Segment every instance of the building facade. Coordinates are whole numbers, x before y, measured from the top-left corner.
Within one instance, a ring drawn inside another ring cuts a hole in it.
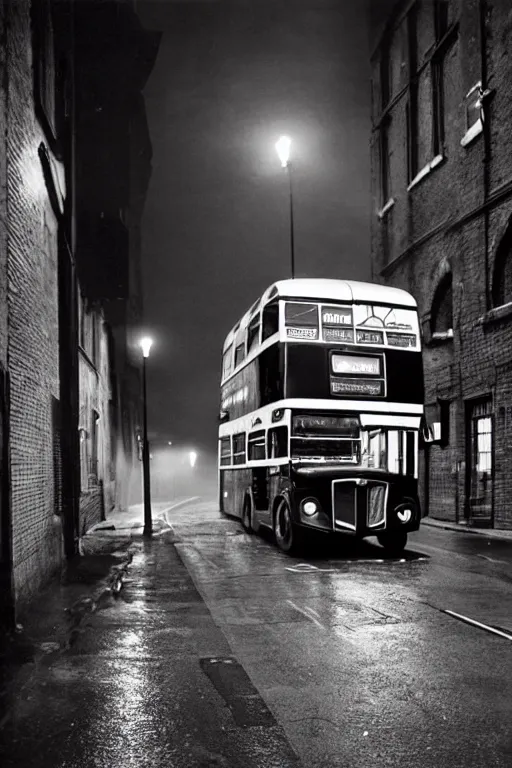
[[[372,267],[374,279],[409,290],[417,299],[423,332],[426,416],[432,430],[424,448],[422,474],[424,514],[476,526],[512,529],[512,508],[508,501],[512,491],[512,298],[512,155],[508,147],[512,124],[512,61],[508,53],[512,40],[512,9],[508,0],[423,0],[396,2],[373,1],[370,22],[372,50]]]
[[[159,37],[141,28],[132,0],[107,0],[82,3],[71,0],[0,0],[0,618],[11,626],[17,610],[66,560],[78,554],[80,536],[113,508],[126,506],[134,469],[138,469],[138,434],[141,391],[140,361],[132,339],[141,320],[140,249],[131,243],[129,220],[138,227],[151,166],[151,150],[146,128],[138,176],[134,176],[130,158],[145,114],[142,89],[155,60]],[[90,92],[96,84],[87,80],[94,71],[101,99],[112,98],[118,135],[98,119],[102,106]],[[122,105],[113,95],[124,93]],[[82,31],[86,22],[89,42]]]

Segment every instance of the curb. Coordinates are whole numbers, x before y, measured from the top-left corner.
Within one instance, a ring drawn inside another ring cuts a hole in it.
[[[444,530],[448,530],[459,533],[464,533],[481,536],[481,537],[497,539],[499,540],[512,542],[512,531],[503,531],[492,529],[473,528],[468,526],[462,526],[456,523],[452,523],[448,521],[436,520],[437,519],[422,518],[420,525]]]
[[[46,665],[54,658],[68,650],[73,644],[79,632],[85,618],[101,608],[111,598],[117,599],[122,588],[124,580],[138,547],[133,546],[126,550],[115,550],[109,554],[118,558],[119,562],[112,565],[106,575],[98,581],[96,588],[89,595],[81,597],[70,607],[62,609],[65,627],[58,629],[53,639],[42,644],[33,646],[33,655],[30,664],[22,663],[18,670],[10,680],[5,684],[0,692],[0,699],[8,700],[14,690],[18,697],[29,683],[31,678],[43,661]],[[0,732],[10,721],[13,713],[11,707],[4,713],[0,713]],[[23,636],[24,630],[20,628],[14,631],[10,640],[13,644],[13,649],[16,644],[16,637]],[[9,665],[9,655],[5,660]],[[28,641],[32,644],[32,640],[27,636]]]

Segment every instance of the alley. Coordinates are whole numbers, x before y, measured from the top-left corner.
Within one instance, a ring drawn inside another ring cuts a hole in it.
[[[333,542],[324,550],[317,546],[303,559],[286,558],[267,537],[247,536],[237,521],[220,516],[213,501],[194,497],[158,511],[164,531],[148,544],[134,537],[134,557],[118,599],[112,598],[84,621],[73,643],[59,652],[49,653],[13,705],[13,715],[2,730],[2,766],[187,766],[379,766],[509,766],[512,752],[509,730],[512,659],[512,601],[509,588],[512,571],[512,543],[426,527],[412,537],[403,558],[388,560],[371,540],[354,549],[350,539]],[[453,613],[499,629],[501,636],[464,622]]]

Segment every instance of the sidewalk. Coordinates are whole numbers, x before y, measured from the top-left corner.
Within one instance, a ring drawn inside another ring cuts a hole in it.
[[[115,516],[105,524],[84,537],[82,565],[83,580],[51,585],[30,609],[19,636],[28,651],[11,672],[3,702],[3,714],[0,718],[0,765],[4,768],[88,768],[92,766],[119,768],[297,768],[301,765],[283,732],[227,644],[174,547],[172,531],[154,508],[155,537],[143,539],[140,510],[132,509],[127,514]],[[102,568],[91,566],[99,558]]]
[[[428,517],[422,519],[421,524],[422,526],[433,527],[447,530],[456,531],[460,533],[476,534],[485,537],[496,539],[512,541],[512,530],[504,530],[484,528],[479,528],[471,527],[466,524],[455,523],[450,521],[439,520]]]

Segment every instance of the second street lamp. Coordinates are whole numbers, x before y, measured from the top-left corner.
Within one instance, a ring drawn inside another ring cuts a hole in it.
[[[143,485],[144,507],[144,528],[143,532],[144,536],[152,536],[152,519],[151,502],[150,479],[150,460],[148,436],[147,421],[147,394],[146,371],[146,360],[149,356],[150,349],[152,345],[152,340],[146,337],[141,340],[139,344],[143,355],[143,448],[142,452],[143,468]]]
[[[281,162],[282,167],[286,169],[289,182],[289,195],[290,217],[290,245],[291,267],[291,277],[294,278],[295,274],[294,232],[293,198],[292,181],[290,157],[291,139],[286,136],[281,136],[276,143],[276,150]]]

